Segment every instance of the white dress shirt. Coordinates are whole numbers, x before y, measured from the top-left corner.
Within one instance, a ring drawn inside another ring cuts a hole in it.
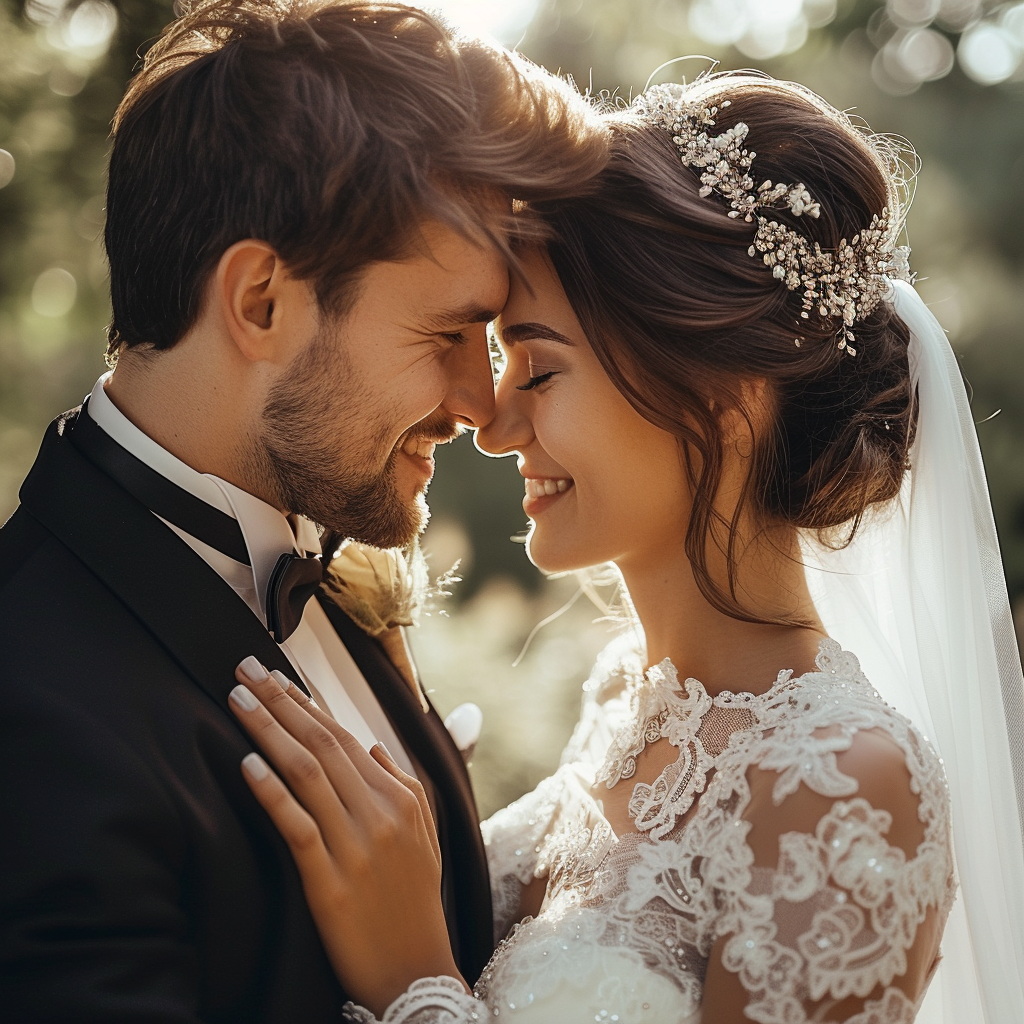
[[[118,410],[104,390],[110,373],[98,379],[87,404],[89,416],[117,443],[167,479],[238,521],[249,553],[251,565],[240,563],[167,521],[160,519],[211,566],[248,606],[266,629],[265,597],[269,578],[280,555],[291,552],[319,554],[321,550],[317,528],[304,516],[285,517],[279,510],[228,482],[210,474],[200,474],[151,439]],[[309,599],[298,627],[280,647],[300,678],[314,694],[321,705],[368,750],[375,742],[382,741],[404,771],[416,775],[411,761],[362,674],[317,601]]]

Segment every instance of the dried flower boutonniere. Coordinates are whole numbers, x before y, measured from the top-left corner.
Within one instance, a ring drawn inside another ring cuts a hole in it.
[[[403,548],[381,549],[347,539],[331,560],[324,577],[323,591],[366,632],[377,639],[416,695],[425,712],[429,707],[406,643],[402,627],[417,625],[425,603],[432,595],[447,595],[447,586],[457,581],[455,567],[430,586],[427,564],[417,540]]]

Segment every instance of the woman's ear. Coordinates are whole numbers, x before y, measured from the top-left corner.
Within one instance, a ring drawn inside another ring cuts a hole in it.
[[[235,243],[222,254],[212,279],[212,294],[208,299],[218,306],[228,333],[242,357],[253,362],[284,362],[291,358],[294,328],[299,310],[293,306],[309,307],[309,292],[307,284],[290,276],[282,259],[271,246],[261,240],[247,239]]]

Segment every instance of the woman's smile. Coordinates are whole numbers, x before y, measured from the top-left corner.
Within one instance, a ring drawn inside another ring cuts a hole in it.
[[[574,486],[574,482],[571,478],[561,477],[557,478],[549,477],[527,477],[525,479],[525,496],[523,500],[523,508],[528,516],[535,517],[547,509]]]

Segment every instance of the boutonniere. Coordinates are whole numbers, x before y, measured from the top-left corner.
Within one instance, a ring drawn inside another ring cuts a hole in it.
[[[331,560],[324,575],[323,588],[326,594],[367,633],[378,640],[420,701],[425,712],[429,707],[405,641],[402,627],[418,625],[425,604],[432,596],[448,596],[447,586],[458,581],[454,567],[437,580],[431,588],[427,564],[417,540],[403,548],[381,549],[347,539]]]
[[[405,548],[381,549],[347,539],[330,562],[324,580],[325,589],[340,607],[368,634],[378,638],[390,629],[418,624],[421,609],[429,588],[427,566],[417,541]]]

